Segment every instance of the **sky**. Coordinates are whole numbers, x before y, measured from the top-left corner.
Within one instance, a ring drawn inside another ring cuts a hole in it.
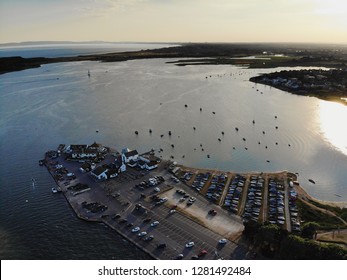
[[[0,43],[31,41],[91,41],[95,40],[117,42],[129,41],[136,42],[303,42],[326,43],[347,43],[347,1],[343,0],[0,0]]]

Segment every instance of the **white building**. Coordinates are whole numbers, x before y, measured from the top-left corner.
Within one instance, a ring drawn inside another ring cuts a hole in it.
[[[90,174],[96,178],[96,179],[101,180],[106,180],[108,178],[107,174],[108,168],[101,166],[98,167],[93,170],[92,170]]]
[[[137,161],[138,159],[139,154],[138,154],[137,150],[133,150],[131,151],[127,151],[129,152],[122,153],[123,162],[126,163],[127,163],[132,160],[133,161]]]

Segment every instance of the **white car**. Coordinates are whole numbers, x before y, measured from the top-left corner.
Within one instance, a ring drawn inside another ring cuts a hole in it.
[[[159,223],[159,221],[153,221],[155,222],[151,223],[151,226],[154,227],[158,225]]]
[[[190,248],[194,246],[195,244],[195,243],[191,241],[192,242],[188,242],[185,246],[186,248]]]
[[[227,240],[225,239],[221,239],[217,242],[219,242],[219,244],[223,244],[227,243]]]
[[[173,209],[168,212],[171,214],[172,214],[176,212],[176,211],[177,210]]]
[[[138,227],[136,227],[132,229],[133,234],[134,233],[140,231],[140,228]]]
[[[155,187],[154,190],[156,192],[160,192],[160,188],[159,187]]]
[[[146,233],[148,232],[143,231],[143,232],[138,233],[138,237],[142,237],[148,234]]]

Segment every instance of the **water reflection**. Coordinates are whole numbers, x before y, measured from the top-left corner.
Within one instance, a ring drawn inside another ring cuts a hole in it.
[[[346,128],[347,116],[347,106],[338,103],[323,101],[319,101],[319,115],[321,127],[321,130],[325,138],[336,148],[341,151],[347,156],[347,132]]]

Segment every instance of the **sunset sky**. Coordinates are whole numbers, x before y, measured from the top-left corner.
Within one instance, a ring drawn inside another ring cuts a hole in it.
[[[0,0],[0,43],[30,41],[54,40],[81,41],[99,40],[116,42],[121,41],[154,42],[300,42],[347,43],[347,1],[341,0],[211,0]]]

